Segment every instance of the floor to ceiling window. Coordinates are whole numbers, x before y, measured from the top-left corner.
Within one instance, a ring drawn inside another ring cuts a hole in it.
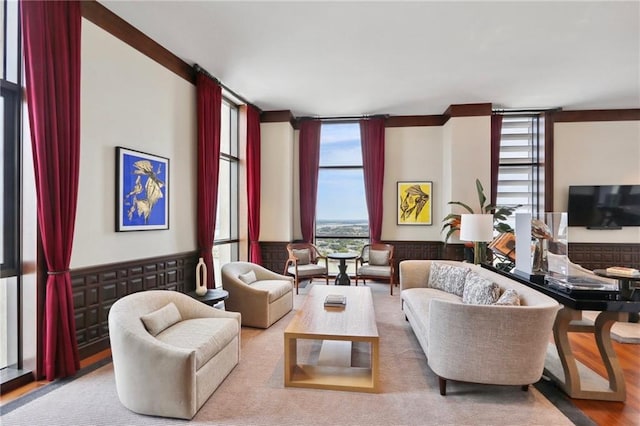
[[[229,262],[238,260],[239,246],[238,219],[238,167],[239,163],[238,152],[238,107],[227,99],[223,99],[221,114],[221,140],[218,193],[216,220],[213,254],[214,260],[214,278],[217,286],[221,286],[221,277],[220,270],[221,266]]]
[[[0,152],[0,162],[2,169],[0,176],[0,185],[2,192],[0,199],[0,213],[1,217],[0,236],[0,360],[1,382],[11,379],[9,371],[21,368],[19,341],[19,324],[20,246],[19,242],[20,216],[20,113],[21,103],[20,58],[18,31],[18,3],[14,1],[0,1],[2,21],[3,58],[0,85],[0,115],[2,115],[2,123],[0,130],[3,140],[3,148]]]
[[[544,203],[545,197],[544,191],[545,185],[544,138],[544,120],[539,113],[504,115],[502,124],[498,180],[497,205],[514,206],[520,204],[521,206],[515,212],[531,213],[533,218],[544,218],[545,207]],[[515,215],[511,215],[508,221],[513,228],[515,225]]]
[[[359,124],[355,122],[327,122],[322,124],[321,130],[320,153],[316,215],[316,244],[322,253],[343,252],[348,251],[359,252],[364,245],[369,242],[369,233],[368,218],[365,195],[362,156]],[[330,272],[337,273],[337,264],[330,264]],[[354,273],[352,261],[347,271]]]

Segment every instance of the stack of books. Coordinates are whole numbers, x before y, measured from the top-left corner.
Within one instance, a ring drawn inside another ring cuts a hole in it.
[[[617,267],[612,267],[606,268],[607,274],[635,278],[640,278],[640,273],[637,269],[626,267],[621,267],[615,266]]]
[[[346,304],[346,297],[345,295],[337,294],[328,294],[325,299],[324,304],[325,307],[344,307]]]

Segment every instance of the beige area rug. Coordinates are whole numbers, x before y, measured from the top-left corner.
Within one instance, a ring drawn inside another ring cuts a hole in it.
[[[528,392],[521,391],[519,387],[479,385],[453,382],[448,384],[447,397],[439,395],[437,378],[428,367],[425,356],[402,313],[399,295],[390,296],[387,284],[367,283],[373,292],[380,342],[381,380],[382,392],[378,394],[292,388],[283,387],[283,332],[293,315],[293,311],[267,330],[243,328],[241,361],[189,424],[202,425],[479,425],[569,425],[573,423],[533,386]],[[31,425],[186,425],[187,421],[138,415],[123,407],[117,398],[112,367],[111,363],[60,386],[43,395],[12,407],[2,407],[3,415],[0,419],[2,426]],[[295,308],[300,307],[312,284],[295,297]]]
[[[616,341],[621,343],[636,344],[640,344],[640,323],[620,322],[616,322],[611,329],[611,338]],[[583,311],[583,319],[594,323],[597,316],[600,312],[598,311]]]

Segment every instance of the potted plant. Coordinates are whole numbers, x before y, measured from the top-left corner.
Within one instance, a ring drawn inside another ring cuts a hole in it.
[[[483,187],[479,179],[476,179],[476,186],[478,197],[479,207],[479,211],[475,212],[468,204],[458,201],[451,201],[447,204],[460,206],[470,214],[493,214],[493,228],[500,233],[514,232],[513,228],[504,221],[521,205],[513,206],[498,206],[490,204],[486,204],[487,202]],[[449,213],[443,220],[444,224],[442,228],[441,232],[447,231],[445,238],[445,244],[447,244],[450,237],[456,232],[460,230],[461,214],[455,213]],[[473,248],[473,243],[469,242],[464,245]],[[483,243],[483,248],[486,249],[486,244]]]

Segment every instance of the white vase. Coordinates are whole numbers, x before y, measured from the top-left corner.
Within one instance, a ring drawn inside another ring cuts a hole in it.
[[[207,292],[207,267],[202,257],[200,257],[197,265],[196,266],[196,287],[195,291],[198,296],[204,296]]]

